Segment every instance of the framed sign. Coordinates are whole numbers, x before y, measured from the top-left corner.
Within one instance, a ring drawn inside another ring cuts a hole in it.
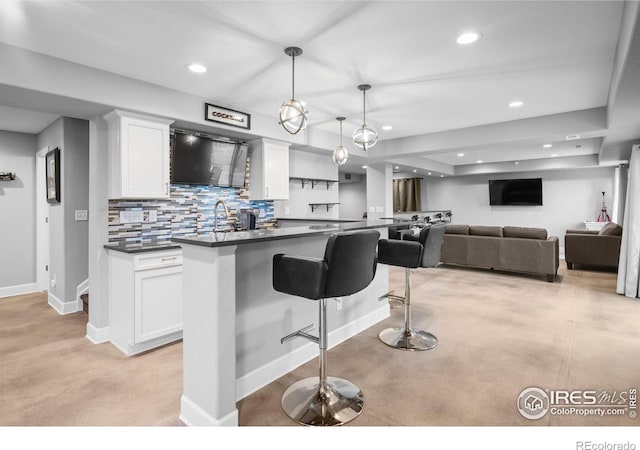
[[[46,197],[48,203],[60,203],[60,152],[59,148],[55,148],[47,153],[45,157],[46,173],[46,190],[47,188]]]
[[[216,122],[249,130],[251,118],[250,114],[237,111],[211,104],[205,102],[205,120]]]

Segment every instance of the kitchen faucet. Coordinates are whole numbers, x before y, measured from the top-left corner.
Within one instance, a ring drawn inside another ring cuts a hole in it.
[[[223,206],[225,215],[225,219],[227,219],[228,221],[229,215],[229,211],[224,201],[223,200],[219,200],[215,203],[214,210],[214,226],[213,231],[216,232],[218,231],[218,207],[220,204]]]

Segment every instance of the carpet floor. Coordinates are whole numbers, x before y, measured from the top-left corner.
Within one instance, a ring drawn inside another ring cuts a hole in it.
[[[359,386],[365,397],[364,412],[348,426],[411,426],[640,425],[639,419],[631,417],[629,409],[622,415],[547,414],[536,421],[523,418],[515,405],[523,389],[534,386],[546,390],[587,390],[610,395],[609,404],[640,385],[640,301],[615,294],[616,273],[560,268],[557,282],[549,283],[541,277],[448,266],[413,271],[413,325],[434,333],[440,341],[437,348],[424,352],[406,352],[387,347],[376,338],[381,329],[403,324],[403,308],[393,308],[388,318],[330,350],[328,360],[329,375],[345,378]],[[178,418],[182,388],[182,346],[180,342],[129,358],[109,343],[95,345],[85,338],[87,314],[77,313],[61,316],[48,306],[44,292],[0,299],[0,426],[27,425],[139,425],[181,425]],[[240,426],[297,426],[281,411],[280,398],[286,387],[303,378],[317,376],[317,363],[314,359],[238,402]],[[402,295],[404,284],[404,270],[390,268],[390,287]]]

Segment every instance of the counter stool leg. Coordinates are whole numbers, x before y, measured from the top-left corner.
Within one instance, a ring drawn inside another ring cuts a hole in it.
[[[398,349],[407,350],[418,351],[433,349],[438,345],[438,339],[432,334],[425,331],[412,329],[411,324],[411,295],[410,268],[405,268],[405,323],[403,328],[389,328],[382,330],[379,334],[379,339],[385,344]]]
[[[282,396],[282,407],[284,411],[290,418],[298,423],[306,425],[322,426],[343,425],[353,420],[362,412],[364,404],[364,396],[357,386],[346,380],[339,378],[327,376],[327,350],[326,299],[320,299],[319,304],[319,377],[304,379],[290,386]]]

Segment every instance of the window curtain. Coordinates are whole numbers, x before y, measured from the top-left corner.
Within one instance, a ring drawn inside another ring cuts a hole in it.
[[[395,212],[421,211],[421,178],[407,178],[403,179],[393,179],[393,208]]]
[[[634,146],[630,160],[628,176],[628,183],[624,214],[622,239],[621,246],[616,292],[624,295],[628,297],[638,297],[639,290],[640,268],[640,147]]]

